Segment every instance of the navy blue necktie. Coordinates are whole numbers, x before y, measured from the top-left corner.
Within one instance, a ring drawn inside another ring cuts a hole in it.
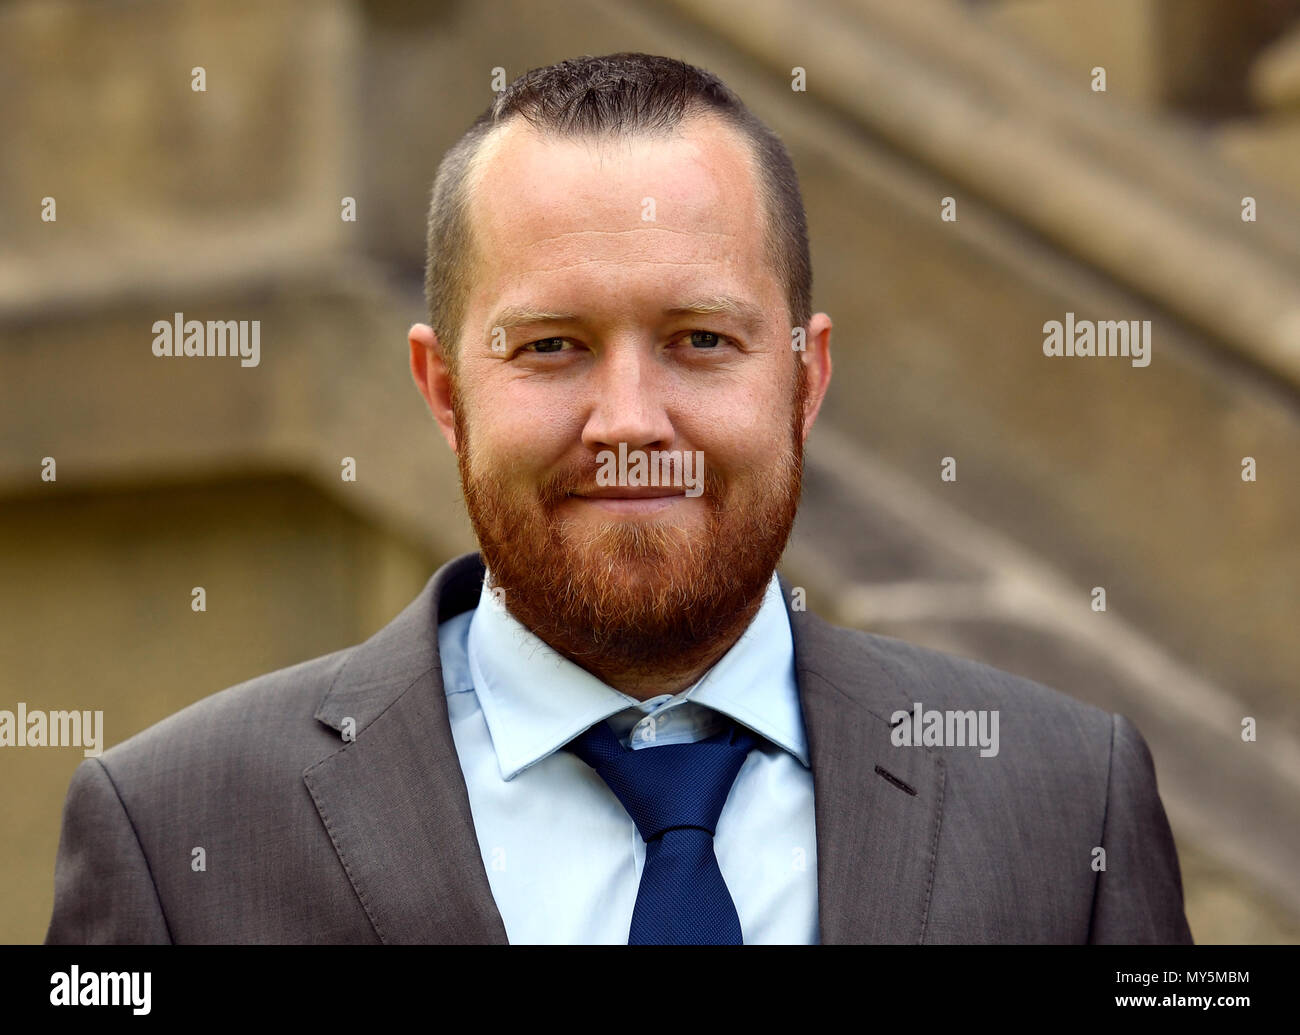
[[[738,914],[718,866],[713,843],[717,822],[737,774],[755,743],[753,735],[736,726],[701,742],[630,749],[623,746],[605,722],[597,723],[566,746],[601,776],[629,813],[646,844],[646,857],[629,932],[628,945],[743,944]]]

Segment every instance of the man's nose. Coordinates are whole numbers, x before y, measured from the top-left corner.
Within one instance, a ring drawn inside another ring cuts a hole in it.
[[[618,443],[625,442],[629,449],[670,449],[675,433],[665,406],[664,385],[654,357],[637,348],[616,348],[608,352],[596,366],[591,386],[594,396],[591,411],[583,430],[583,442],[589,449],[617,448]]]

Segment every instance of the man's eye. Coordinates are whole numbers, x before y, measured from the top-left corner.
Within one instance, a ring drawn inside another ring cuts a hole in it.
[[[568,339],[557,337],[553,337],[532,342],[522,348],[525,351],[532,351],[538,353],[552,353],[562,351]]]
[[[689,336],[691,345],[698,348],[711,348],[715,347],[720,343],[721,339],[719,335],[715,333],[706,331],[692,331]]]

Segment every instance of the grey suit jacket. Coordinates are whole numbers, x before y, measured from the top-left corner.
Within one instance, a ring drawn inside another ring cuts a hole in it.
[[[399,617],[363,644],[252,680],[198,702],[77,768],[68,793],[55,872],[55,903],[46,943],[504,943],[507,935],[491,893],[448,720],[437,646],[436,623],[477,605],[484,567],[476,554],[444,565]],[[1146,744],[1129,722],[1002,671],[896,640],[835,627],[804,611],[791,612],[798,683],[814,778],[820,933],[824,943],[1189,943],[1177,857]],[[927,709],[997,709],[1000,715],[999,754],[982,758],[977,748],[897,747],[891,740],[890,714],[920,702]],[[1095,848],[1105,848],[1105,870],[1094,870]],[[351,718],[355,740],[340,734]]]

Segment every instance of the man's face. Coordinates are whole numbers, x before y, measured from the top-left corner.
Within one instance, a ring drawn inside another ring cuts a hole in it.
[[[815,404],[805,412],[804,353],[793,353],[785,292],[765,249],[765,217],[743,139],[715,119],[688,120],[671,136],[575,140],[540,135],[521,120],[508,125],[487,142],[470,212],[477,256],[458,349],[457,376],[448,384],[452,422],[446,431],[458,458],[467,504],[491,576],[512,613],[551,645],[602,677],[678,661],[687,672],[756,608],[789,534],[798,500],[803,440],[830,371],[814,371]],[[655,486],[607,483],[621,445],[629,459],[672,453],[703,461],[703,481]],[[824,357],[830,321],[825,322],[814,358]]]

